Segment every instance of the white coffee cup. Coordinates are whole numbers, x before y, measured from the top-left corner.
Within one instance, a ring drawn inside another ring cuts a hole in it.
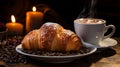
[[[115,31],[115,26],[113,25],[107,25],[106,27],[106,21],[102,19],[94,18],[81,18],[79,19],[75,19],[74,22],[74,28],[77,35],[85,42],[86,42],[99,46],[99,43],[104,40],[104,39],[109,38],[112,36],[113,36],[113,35]],[[112,30],[112,32],[105,36],[106,31],[107,32],[110,27]]]

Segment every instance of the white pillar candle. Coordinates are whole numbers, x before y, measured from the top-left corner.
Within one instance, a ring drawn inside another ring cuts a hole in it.
[[[28,11],[26,14],[26,33],[30,32],[32,30],[40,28],[40,26],[41,26],[44,14],[42,12],[38,12],[36,11],[36,7],[32,7],[34,8],[32,10],[34,11]]]

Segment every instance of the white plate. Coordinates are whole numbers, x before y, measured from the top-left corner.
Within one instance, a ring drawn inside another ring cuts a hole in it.
[[[98,44],[100,45],[93,45],[97,48],[106,48],[111,47],[117,45],[117,41],[115,39],[111,38],[106,38],[108,39],[105,39]]]
[[[43,62],[52,63],[62,63],[71,62],[76,59],[78,59],[85,56],[89,55],[93,53],[97,50],[97,48],[88,43],[84,43],[84,46],[90,49],[90,52],[83,54],[72,55],[66,56],[43,56],[30,54],[26,53],[21,50],[23,50],[21,45],[23,44],[21,44],[16,47],[16,51],[21,54],[31,57],[31,58],[39,60]]]

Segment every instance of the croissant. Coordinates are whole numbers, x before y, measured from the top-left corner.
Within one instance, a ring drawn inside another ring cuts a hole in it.
[[[82,47],[82,43],[80,38],[73,32],[69,30],[65,29],[60,25],[56,23],[48,22],[46,23],[44,23],[40,28],[40,29],[33,30],[31,31],[26,35],[25,36],[22,41],[22,48],[25,49],[31,49],[36,50],[41,49],[39,50],[54,51],[77,51]]]

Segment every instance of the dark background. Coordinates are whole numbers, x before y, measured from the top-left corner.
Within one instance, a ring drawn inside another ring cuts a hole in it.
[[[42,11],[47,8],[49,8],[49,10],[45,12],[44,17],[44,22],[53,21],[51,22],[56,22],[60,24],[66,28],[74,31],[73,22],[78,16],[81,12],[84,7],[88,8],[87,9],[87,10],[84,14],[89,12],[89,5],[90,7],[89,2],[90,4],[91,0],[0,0],[0,22],[2,22],[6,24],[6,23],[11,21],[10,17],[11,17],[12,14],[15,15],[17,21],[23,24],[24,24],[24,28],[25,26],[25,21],[26,13],[27,11],[31,11],[32,7],[35,6],[37,7],[38,11]],[[117,36],[119,37],[120,28],[118,27],[120,27],[119,22],[120,24],[120,0],[95,0],[96,2],[92,16],[93,17],[105,19],[107,22],[107,24],[112,24],[116,26],[116,31],[114,35],[113,36],[117,37]]]

